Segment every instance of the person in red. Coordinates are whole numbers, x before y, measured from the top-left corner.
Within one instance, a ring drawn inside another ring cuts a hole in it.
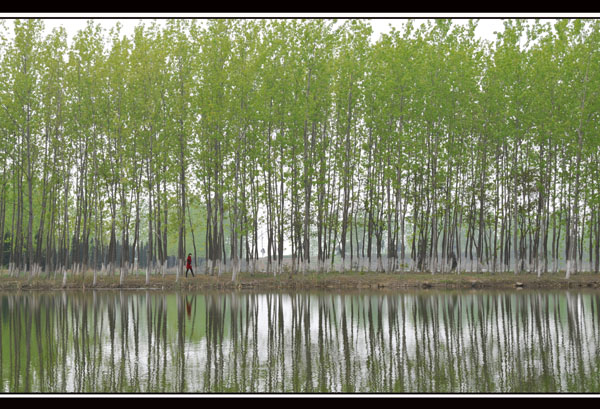
[[[193,278],[194,276],[194,275],[191,263],[192,262],[191,253],[189,253],[187,259],[186,271],[185,274],[187,279],[187,275],[188,271],[190,271],[192,275]]]

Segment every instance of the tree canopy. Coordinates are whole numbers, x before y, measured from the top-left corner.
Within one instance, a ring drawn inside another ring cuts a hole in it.
[[[290,19],[239,19],[142,21],[128,37],[118,25],[108,32],[92,20],[69,41],[63,27],[46,34],[43,19],[0,21],[0,231],[3,238],[0,265],[12,274],[49,274],[62,271],[127,274],[145,267],[147,276],[175,267],[178,275],[186,255],[191,252],[209,274],[250,272],[262,267],[272,273],[340,270],[456,272],[471,271],[558,272],[599,271],[600,255],[600,20],[558,20],[554,23],[508,19],[492,43],[475,37],[476,20],[461,25],[451,20],[409,21],[374,41],[368,20]]]

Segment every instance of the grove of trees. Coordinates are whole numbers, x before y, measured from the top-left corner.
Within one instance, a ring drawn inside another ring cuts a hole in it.
[[[476,37],[477,21],[406,21],[398,28],[373,40],[369,20],[289,19],[172,19],[140,22],[132,35],[122,35],[119,25],[108,31],[92,20],[70,40],[63,27],[46,34],[43,19],[0,20],[0,266],[11,275],[96,274],[166,274],[169,257],[175,258],[178,279],[188,252],[204,262],[200,268],[207,274],[254,273],[259,259],[269,273],[347,270],[444,273],[487,272],[541,273],[600,271],[600,20],[558,20],[552,23],[507,19],[493,42]]]

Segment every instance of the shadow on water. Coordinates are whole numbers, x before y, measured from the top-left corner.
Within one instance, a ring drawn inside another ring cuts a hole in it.
[[[349,392],[436,392],[530,392],[594,392],[600,389],[600,295],[596,292],[505,291],[449,292],[422,291],[377,293],[285,292],[219,292],[183,293],[105,291],[61,292],[0,293],[0,390],[5,393],[40,392],[110,392],[114,393],[171,392],[233,393],[238,392]]]

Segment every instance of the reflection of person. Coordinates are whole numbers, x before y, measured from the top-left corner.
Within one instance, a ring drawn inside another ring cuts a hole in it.
[[[194,275],[191,263],[192,262],[191,253],[189,253],[187,258],[186,273],[185,272],[186,276],[187,279],[187,274],[189,270],[194,278]]]
[[[186,310],[188,318],[192,317],[191,316],[191,306],[192,304],[190,300],[189,302],[186,295],[186,297]]]

